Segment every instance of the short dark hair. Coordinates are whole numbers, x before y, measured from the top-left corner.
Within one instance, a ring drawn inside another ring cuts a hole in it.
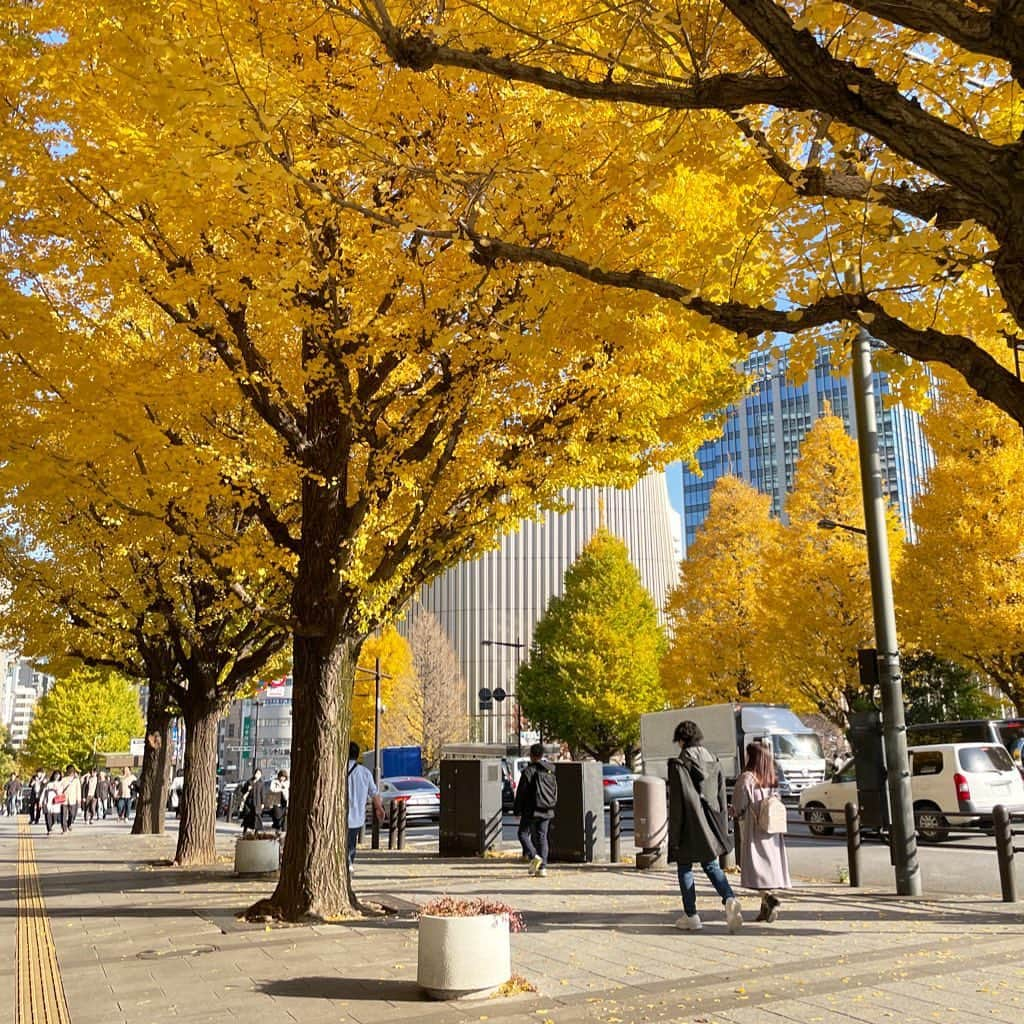
[[[542,743],[536,743],[531,745],[529,752],[532,759],[537,760],[543,758],[544,750]]]
[[[699,745],[704,738],[703,734],[697,723],[690,720],[684,720],[677,725],[673,737],[675,742],[682,742],[686,748],[693,747]]]
[[[354,761],[358,761],[360,754],[360,746],[354,741],[350,741],[349,748],[349,760]]]

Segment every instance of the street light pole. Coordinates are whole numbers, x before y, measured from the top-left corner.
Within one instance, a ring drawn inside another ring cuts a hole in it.
[[[381,700],[381,679],[393,679],[391,675],[381,672],[380,659],[378,656],[375,660],[374,670],[367,669],[357,665],[354,671],[374,675],[374,766],[373,771],[375,783],[379,783],[381,775],[381,764],[380,731],[382,707]]]
[[[253,732],[253,750],[252,769],[253,773],[257,770],[258,766],[257,760],[258,756],[259,716],[261,704],[258,697],[254,700],[255,712],[255,720]]]
[[[883,735],[887,766],[892,825],[893,858],[898,896],[919,896],[923,890],[918,860],[896,625],[886,522],[886,506],[878,444],[878,432],[872,371],[870,335],[862,329],[857,332],[853,344],[853,375],[860,469],[864,505],[870,581],[883,717]]]

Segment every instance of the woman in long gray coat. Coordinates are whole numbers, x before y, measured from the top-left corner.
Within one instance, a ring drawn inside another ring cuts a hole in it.
[[[674,739],[681,747],[680,758],[668,761],[669,810],[668,859],[676,863],[685,916],[677,919],[676,926],[684,930],[698,930],[703,926],[697,912],[693,865],[698,862],[724,903],[728,928],[733,933],[742,925],[742,909],[718,862],[718,857],[732,849],[728,831],[724,776],[718,759],[702,745],[703,735],[698,725],[691,721],[683,721],[676,727]]]
[[[761,908],[756,920],[772,923],[777,919],[781,902],[777,891],[792,888],[783,833],[768,833],[758,826],[755,810],[758,804],[777,792],[777,779],[771,752],[765,744],[755,742],[747,745],[744,771],[736,781],[733,797],[733,815],[740,824],[741,883],[744,887],[759,890],[762,897]]]

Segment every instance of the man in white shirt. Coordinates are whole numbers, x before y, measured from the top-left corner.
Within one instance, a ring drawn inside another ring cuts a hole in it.
[[[350,741],[349,758],[347,769],[348,817],[348,859],[350,866],[354,863],[358,836],[365,823],[365,810],[367,799],[372,798],[375,817],[380,823],[384,817],[384,809],[372,773],[359,762],[360,749],[357,743]]]

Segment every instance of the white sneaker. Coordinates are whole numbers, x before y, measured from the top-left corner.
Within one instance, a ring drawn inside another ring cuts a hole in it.
[[[696,914],[692,915],[684,915],[676,919],[675,927],[681,930],[690,931],[694,931],[701,930],[702,924],[700,917]]]
[[[725,909],[727,926],[730,933],[734,933],[738,931],[743,924],[742,909],[740,902],[737,898],[733,897],[725,901]]]
[[[546,867],[542,864],[536,871],[536,877],[546,877],[547,875]]]
[[[537,875],[543,864],[542,858],[539,856],[534,856],[529,864],[528,873],[531,877]]]

